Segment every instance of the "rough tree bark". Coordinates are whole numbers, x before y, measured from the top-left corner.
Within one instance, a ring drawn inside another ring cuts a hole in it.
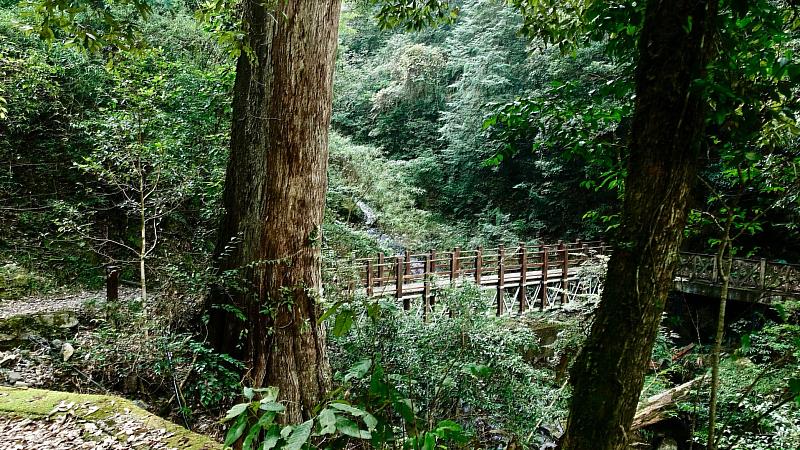
[[[668,293],[673,283],[673,273],[687,215],[687,203],[696,173],[697,157],[704,127],[705,101],[692,86],[693,80],[700,78],[711,56],[713,25],[718,3],[713,0],[650,0],[647,5],[645,20],[639,43],[639,58],[636,77],[636,102],[633,121],[627,179],[620,234],[610,261],[605,287],[590,334],[571,371],[573,394],[566,432],[561,441],[561,448],[572,450],[618,450],[627,448],[627,439],[643,384],[643,379]]]
[[[332,104],[332,84],[341,0],[243,0],[242,7],[248,30],[248,43],[254,54],[249,57],[243,53],[238,62],[234,90],[231,150],[223,201],[225,209],[216,251],[220,273],[226,275],[227,282],[214,287],[209,298],[210,313],[209,328],[210,338],[216,348],[247,361],[249,382],[254,386],[277,386],[287,407],[285,421],[296,422],[309,417],[312,409],[330,388],[330,369],[326,354],[325,331],[320,321],[321,269],[320,241],[327,184],[328,134]],[[246,319],[239,319],[233,310],[241,311]]]

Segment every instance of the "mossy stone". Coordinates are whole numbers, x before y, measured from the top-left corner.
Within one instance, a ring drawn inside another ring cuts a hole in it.
[[[80,408],[70,409],[70,414],[75,414],[81,419],[110,422],[113,415],[117,413],[129,415],[141,422],[142,426],[153,429],[164,429],[173,434],[164,441],[171,447],[186,450],[202,450],[223,449],[222,445],[209,437],[192,432],[182,427],[150,413],[137,406],[131,401],[116,396],[72,393],[26,388],[22,389],[0,386],[0,415],[15,417],[23,417],[33,419],[39,419],[47,417],[61,402],[72,403],[76,405],[89,404],[93,407],[90,413],[84,413]],[[64,414],[59,411],[53,415]]]

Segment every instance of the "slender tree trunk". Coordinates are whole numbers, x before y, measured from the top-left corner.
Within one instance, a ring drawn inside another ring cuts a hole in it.
[[[713,450],[717,449],[716,430],[717,408],[719,384],[719,367],[722,343],[724,335],[725,319],[730,282],[730,277],[733,261],[733,239],[731,234],[734,218],[734,212],[744,192],[744,188],[741,189],[732,207],[726,204],[728,213],[722,233],[719,251],[716,256],[716,265],[722,282],[716,331],[714,345],[711,356],[712,376],[710,390],[709,413],[709,424],[707,440],[707,450]]]
[[[140,214],[140,233],[141,243],[139,255],[140,284],[142,305],[145,317],[148,317],[147,301],[146,274],[146,263],[147,249],[146,228],[147,224],[146,219],[146,214],[144,176],[144,171],[140,158],[138,172],[139,170]]]
[[[716,427],[719,381],[719,367],[722,343],[724,335],[726,308],[730,282],[730,276],[733,258],[732,245],[730,234],[730,228],[734,217],[730,211],[725,232],[717,258],[717,265],[722,283],[719,304],[719,310],[714,345],[712,353],[712,377],[710,390],[709,417],[709,424],[707,440],[707,450],[713,450],[717,449],[716,436]]]
[[[311,411],[330,387],[330,369],[326,354],[325,329],[320,321],[321,271],[320,242],[327,182],[328,134],[332,104],[332,83],[341,0],[284,0],[274,1],[244,0],[242,5],[248,29],[248,42],[254,53],[251,58],[243,53],[238,62],[234,91],[232,141],[224,195],[225,214],[216,251],[220,272],[229,281],[212,289],[209,329],[211,339],[218,349],[247,361],[249,382],[256,386],[278,386],[287,407],[286,421],[298,421],[311,415]],[[237,310],[245,317],[242,321],[231,310]]]
[[[643,385],[643,379],[668,293],[673,285],[673,273],[686,220],[688,199],[696,173],[697,158],[704,125],[704,101],[692,86],[693,80],[701,77],[710,56],[710,42],[718,4],[713,0],[690,0],[662,1],[648,1],[639,47],[636,96],[620,238],[615,244],[602,297],[590,334],[571,371],[573,394],[567,428],[561,442],[561,449],[578,450],[618,450],[627,448],[628,435]]]

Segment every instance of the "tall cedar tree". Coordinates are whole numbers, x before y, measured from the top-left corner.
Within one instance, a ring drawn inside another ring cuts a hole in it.
[[[610,260],[605,288],[590,334],[571,371],[573,394],[566,433],[561,442],[561,448],[567,450],[606,450],[627,448],[627,434],[636,410],[646,368],[669,290],[687,216],[687,203],[696,173],[699,149],[704,130],[705,102],[702,93],[694,88],[693,81],[703,76],[704,70],[712,55],[712,40],[718,5],[715,0],[652,0],[647,3],[645,20],[639,43],[639,58],[636,77],[636,102],[633,121],[620,239]]]
[[[330,369],[326,354],[325,329],[320,321],[321,269],[320,241],[327,184],[328,134],[332,104],[332,84],[341,0],[282,0],[266,2],[246,0],[241,5],[248,30],[247,43],[254,54],[244,54],[238,59],[234,89],[231,149],[223,201],[225,210],[216,251],[220,273],[228,275],[230,281],[214,288],[210,296],[209,337],[218,350],[240,357],[248,363],[248,377],[253,386],[277,386],[287,406],[285,421],[296,422],[309,417],[330,386]]]

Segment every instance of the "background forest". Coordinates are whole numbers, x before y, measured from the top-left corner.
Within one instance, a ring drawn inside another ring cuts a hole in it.
[[[0,346],[50,368],[30,385],[81,392],[115,392],[143,400],[150,410],[200,432],[223,438],[230,427],[245,432],[243,409],[223,425],[215,422],[241,398],[243,363],[207,345],[202,307],[209,286],[219,280],[213,262],[230,141],[237,39],[218,3],[158,0],[146,20],[134,19],[142,32],[138,48],[109,45],[93,50],[58,27],[40,37],[35,6],[0,0],[0,304],[26,296],[48,297],[101,290],[109,264],[120,267],[125,300],[112,311],[100,301],[88,303],[94,318],[52,341]],[[321,244],[327,268],[340,258],[418,250],[612,238],[619,224],[634,99],[634,57],[608,52],[609,40],[568,48],[530,32],[530,17],[518,1],[460,0],[455,20],[412,30],[380,26],[373,1],[345,1],[340,19],[329,149],[328,186]],[[547,448],[562,431],[569,399],[568,367],[588,332],[596,297],[573,309],[539,313],[520,321],[486,316],[490,297],[469,286],[441,293],[437,302],[466,313],[422,322],[389,303],[349,298],[326,288],[327,301],[348,312],[329,317],[331,360],[337,392],[354,406],[337,410],[336,434],[318,447],[352,445],[366,426],[388,448]],[[691,213],[682,250],[713,253],[726,243],[736,255],[800,264],[800,205],[796,171],[800,162],[799,24],[785,1],[762,2],[780,12],[761,26],[775,28],[758,56],[732,42],[733,67],[757,67],[739,80],[725,61],[717,67],[712,113],[697,182],[689,198]],[[800,309],[794,300],[778,305],[733,305],[728,315],[721,372],[719,448],[800,449],[800,403],[786,395],[800,373]],[[703,377],[710,365],[718,308],[673,293],[658,335],[642,399]],[[700,448],[708,433],[707,386],[700,383],[662,420],[636,431],[643,448]],[[729,34],[763,39],[755,22],[731,15]],[[244,391],[246,399],[275,404],[270,392]],[[717,227],[729,217],[737,240],[728,242]],[[57,357],[68,340],[77,357]],[[403,429],[403,438],[388,436],[387,429]],[[314,426],[328,426],[324,413]]]

